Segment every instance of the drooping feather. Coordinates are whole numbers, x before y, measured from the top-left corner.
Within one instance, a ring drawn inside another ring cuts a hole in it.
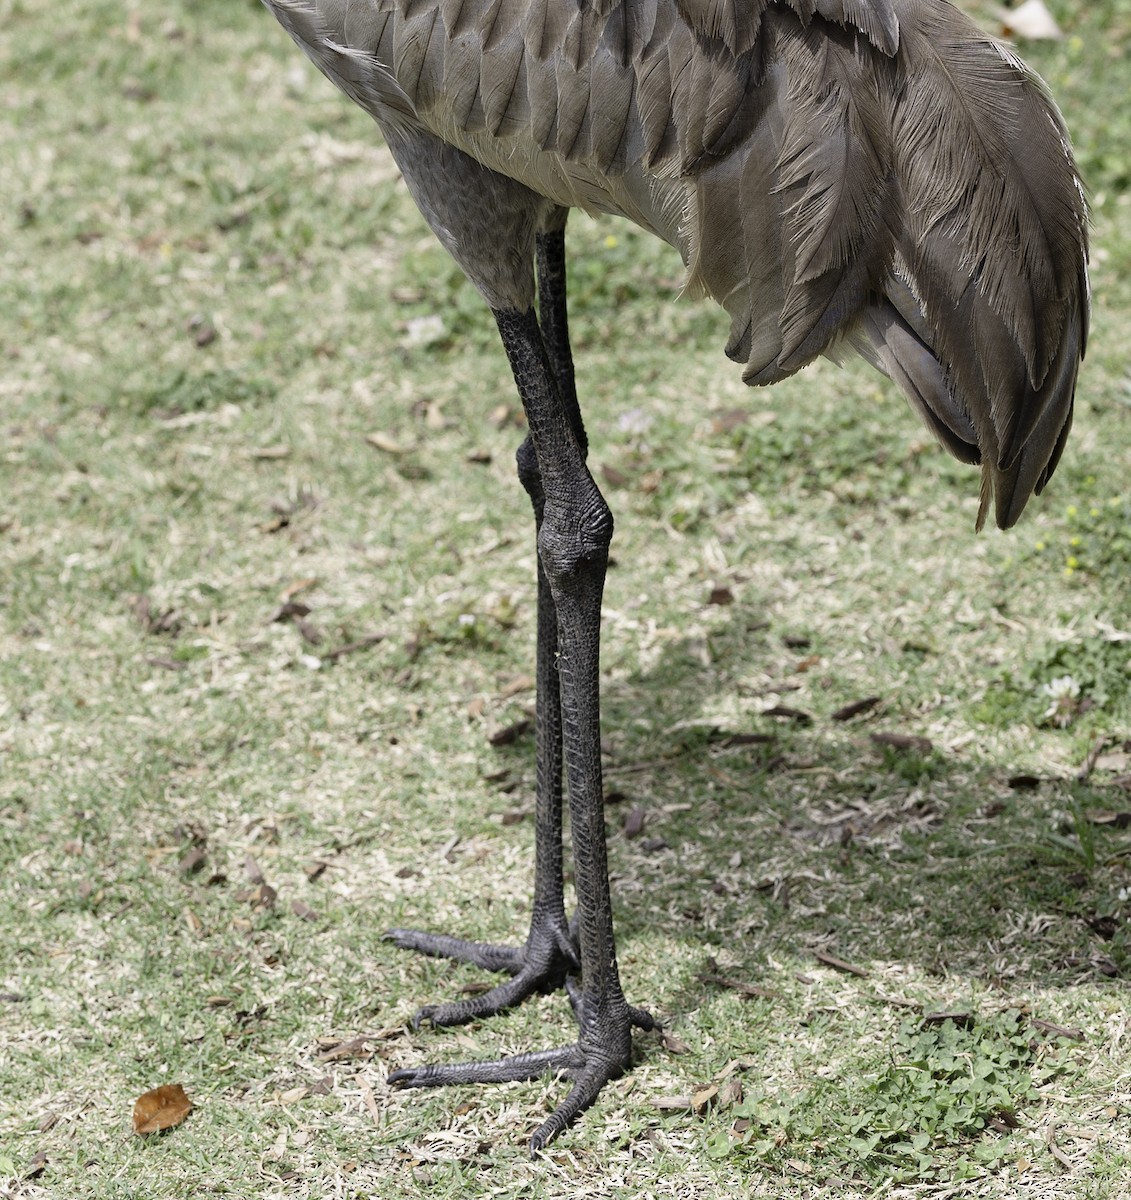
[[[1063,449],[1087,328],[1086,211],[1062,122],[1043,88],[1016,58],[943,0],[264,0],[322,70],[396,135],[402,170],[414,172],[413,145],[449,144],[477,165],[450,183],[469,192],[466,218],[449,211],[443,236],[485,295],[519,295],[527,283],[496,290],[501,271],[476,223],[486,218],[473,198],[487,171],[515,180],[547,204],[621,213],[676,245],[688,266],[688,292],[713,295],[732,318],[727,353],[745,362],[743,378],[758,385],[782,378],[821,353],[837,356],[852,346],[894,380],[942,443],[960,458],[983,464],[982,494],[1002,526],[1015,522],[1028,495],[1044,486]]]

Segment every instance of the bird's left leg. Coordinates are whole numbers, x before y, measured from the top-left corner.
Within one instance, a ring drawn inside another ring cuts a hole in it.
[[[536,775],[534,896],[529,931],[524,946],[497,945],[416,930],[393,929],[385,936],[400,947],[511,974],[511,978],[481,994],[463,1000],[427,1005],[418,1011],[413,1021],[445,1026],[463,1024],[515,1006],[535,992],[549,992],[567,985],[573,999],[577,990],[567,981],[581,968],[565,912],[563,890],[562,821],[562,733],[557,661],[558,651],[557,615],[546,571],[539,560],[537,590],[536,687]],[[536,249],[540,332],[551,367],[554,386],[574,435],[584,457],[586,440],[576,395],[566,316],[564,237],[565,210],[557,210],[537,238]],[[528,435],[517,452],[518,475],[533,505],[537,538],[542,526],[545,498],[533,438]]]
[[[557,615],[562,740],[568,776],[582,982],[573,995],[580,1028],[576,1044],[482,1063],[422,1066],[392,1072],[389,1083],[409,1087],[532,1079],[554,1070],[567,1073],[574,1083],[570,1093],[531,1138],[531,1150],[539,1150],[595,1100],[605,1082],[621,1074],[630,1063],[632,1027],[654,1028],[650,1015],[627,1004],[620,983],[616,958],[606,852],[600,757],[599,704],[600,610],[612,528],[611,514],[585,465],[582,449],[559,393],[534,311],[497,310],[495,314],[527,415],[543,493],[543,513],[538,539],[539,558]]]

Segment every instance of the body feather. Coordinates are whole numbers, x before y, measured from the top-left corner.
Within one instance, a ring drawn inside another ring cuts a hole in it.
[[[746,382],[769,383],[848,345],[892,378],[943,445],[963,461],[982,463],[983,513],[992,500],[999,525],[1008,526],[1055,469],[1070,422],[1076,375],[1087,337],[1086,218],[1083,195],[1059,115],[1039,80],[945,0],[264,0],[319,67],[379,120],[409,181],[438,143],[454,148],[461,165],[450,185],[466,190],[466,218],[446,203],[442,237],[489,300],[511,295],[475,229],[485,170],[526,188],[531,210],[576,207],[622,214],[677,246],[688,267],[687,291],[713,295],[732,317],[727,353],[743,361]]]

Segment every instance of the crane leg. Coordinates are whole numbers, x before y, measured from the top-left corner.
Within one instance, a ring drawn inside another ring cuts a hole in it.
[[[414,1017],[415,1026],[425,1021],[438,1026],[460,1025],[515,1006],[535,992],[550,992],[564,986],[568,975],[580,971],[575,938],[565,914],[563,890],[562,821],[562,751],[561,712],[557,664],[558,648],[557,616],[552,591],[544,567],[539,560],[537,589],[535,878],[531,925],[524,947],[484,943],[415,930],[391,929],[385,936],[399,947],[511,974],[512,978],[484,993],[465,1000],[423,1006]],[[556,387],[576,442],[585,454],[586,440],[577,398],[566,322],[564,228],[538,234],[537,255],[540,328]],[[541,531],[545,499],[533,438],[528,435],[517,451],[518,474],[535,510],[536,535]]]
[[[605,840],[599,732],[599,656],[600,610],[612,530],[611,514],[584,463],[583,438],[556,381],[556,372],[533,309],[527,311],[497,310],[495,315],[527,415],[537,471],[527,473],[524,481],[537,479],[541,488],[530,489],[537,516],[541,501],[538,541],[540,575],[556,616],[560,741],[568,776],[575,884],[578,902],[577,931],[580,983],[568,987],[579,1024],[579,1038],[573,1045],[488,1062],[421,1066],[392,1072],[389,1083],[406,1087],[531,1079],[555,1070],[569,1075],[574,1085],[563,1102],[531,1137],[532,1152],[542,1148],[595,1099],[604,1083],[622,1073],[631,1060],[631,1028],[655,1028],[651,1015],[629,1006],[622,992],[616,959]],[[557,894],[560,898],[560,816],[549,840],[557,842]],[[551,642],[540,621],[539,661]],[[550,815],[555,806],[553,780],[545,802]],[[540,694],[555,690],[540,676]],[[544,760],[553,772],[553,752]],[[561,906],[554,919],[565,919]]]

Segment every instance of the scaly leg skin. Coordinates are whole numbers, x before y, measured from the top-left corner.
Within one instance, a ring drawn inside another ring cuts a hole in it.
[[[567,769],[577,899],[581,984],[570,992],[580,1026],[578,1041],[573,1045],[481,1063],[424,1066],[396,1071],[388,1079],[394,1086],[417,1087],[530,1079],[555,1071],[568,1073],[574,1084],[564,1101],[536,1131],[529,1142],[532,1153],[541,1149],[596,1099],[602,1086],[630,1066],[632,1028],[655,1029],[651,1015],[629,1006],[621,988],[616,959],[604,829],[599,732],[599,655],[600,609],[612,530],[611,514],[587,469],[572,422],[555,385],[554,374],[535,313],[500,310],[495,315],[525,408],[544,493],[544,507],[538,542],[539,558],[557,611],[562,742]]]
[[[539,561],[537,592],[535,884],[531,924],[525,947],[502,946],[413,930],[393,929],[384,936],[402,948],[471,964],[486,970],[509,973],[512,979],[468,1000],[423,1006],[413,1017],[414,1027],[425,1021],[437,1026],[453,1026],[488,1016],[518,1004],[535,992],[551,992],[563,986],[568,974],[580,970],[575,937],[565,918],[562,871],[562,768],[561,716],[557,667],[558,643],[557,616],[550,584]],[[557,390],[575,439],[584,457],[586,440],[576,396],[572,358],[569,346],[565,294],[564,228],[538,235],[537,256],[540,323]],[[533,504],[537,535],[541,531],[545,499],[533,441],[528,435],[516,455],[519,477]]]

